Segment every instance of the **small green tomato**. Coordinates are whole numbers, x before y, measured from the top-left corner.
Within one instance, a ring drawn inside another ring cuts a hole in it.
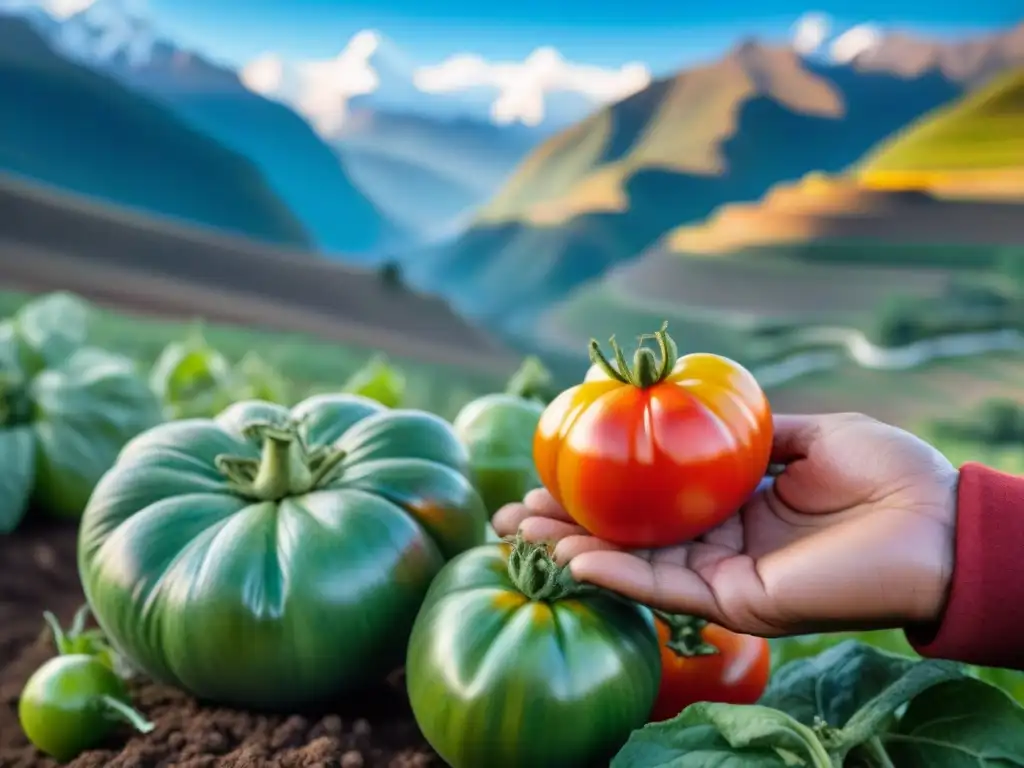
[[[119,720],[126,721],[142,733],[150,732],[154,726],[127,703],[128,698],[122,682],[110,668],[96,657],[84,654],[72,654],[53,657],[36,671],[26,684],[19,701],[19,719],[26,736],[36,748],[61,762],[67,762],[82,752],[101,743]]]

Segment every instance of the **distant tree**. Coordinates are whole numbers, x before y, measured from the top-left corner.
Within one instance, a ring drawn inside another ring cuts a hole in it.
[[[889,299],[877,310],[870,335],[873,341],[883,347],[898,347],[905,346],[921,339],[924,335],[926,327],[922,317],[922,307],[911,299],[897,296]]]
[[[403,288],[404,284],[401,267],[397,261],[389,260],[380,266],[378,273],[379,278],[388,288]]]
[[[994,446],[1005,446],[1024,443],[1024,409],[1013,399],[1000,398],[988,400],[980,407],[975,421],[983,441]]]

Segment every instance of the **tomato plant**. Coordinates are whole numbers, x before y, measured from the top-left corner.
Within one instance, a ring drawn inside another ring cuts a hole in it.
[[[737,704],[753,704],[760,698],[769,680],[771,657],[768,641],[762,638],[732,632],[722,627],[689,616],[673,616],[655,612],[656,625],[661,646],[662,676],[658,696],[651,715],[651,721],[665,720],[675,716],[692,703],[703,701]]]
[[[1024,709],[1001,689],[972,677],[965,666],[946,661],[911,659],[847,639],[812,658],[796,660],[775,671],[759,703],[742,705],[719,702],[697,702],[670,720],[654,723],[636,731],[611,762],[611,768],[705,768],[710,765],[785,768],[802,765],[811,768],[868,768],[1024,765]]]
[[[150,373],[150,385],[163,404],[166,417],[172,419],[214,416],[233,402],[241,400],[257,399],[284,404],[288,399],[288,387],[281,375],[255,352],[249,352],[234,367],[225,356],[207,343],[200,330],[196,329],[183,340],[169,343],[161,353]]]
[[[596,536],[625,547],[648,548],[672,545],[698,536],[730,517],[757,487],[768,467],[772,441],[772,417],[768,402],[753,376],[737,362],[713,354],[694,354],[678,357],[676,346],[664,327],[653,335],[660,349],[660,360],[642,341],[630,366],[613,338],[614,364],[603,355],[596,340],[590,346],[593,364],[583,383],[561,393],[543,412],[534,441],[534,456],[541,482],[579,524]]]
[[[430,744],[452,768],[529,766],[539,768],[597,764],[613,755],[633,729],[645,724],[657,691],[661,664],[651,612],[610,594],[573,583],[566,569],[556,567],[545,548],[520,541],[479,546],[449,563],[436,579],[417,618],[405,662],[408,691],[415,719]]]
[[[207,343],[200,330],[195,329],[181,341],[171,341],[162,351],[150,371],[150,385],[163,404],[167,418],[174,419],[207,416],[217,413],[230,403],[231,375],[231,366],[226,357]]]
[[[113,463],[120,449],[129,439],[162,419],[158,402],[129,359],[84,345],[88,318],[86,305],[65,294],[54,294],[28,304],[12,318],[0,324],[0,534],[15,530],[30,505],[55,516],[79,517],[98,479]]]
[[[535,358],[528,358],[520,369],[513,375],[505,392],[485,395],[470,402],[460,411],[453,422],[456,433],[468,449],[474,482],[491,515],[508,502],[520,501],[529,490],[541,486],[532,457],[533,438],[545,404],[534,396],[550,376]]]
[[[392,408],[400,406],[405,394],[406,382],[404,375],[390,364],[385,356],[379,355],[372,358],[365,366],[354,373],[343,385],[342,391],[370,398]]]
[[[468,478],[467,455],[446,421],[425,412],[388,409],[372,400],[351,395],[319,395],[290,409],[257,400],[237,403],[215,418],[166,422],[133,440],[98,486],[83,517],[79,537],[79,565],[85,592],[98,622],[117,649],[145,673],[212,701],[259,708],[292,708],[350,690],[387,673],[401,662],[414,618],[429,585],[447,559],[484,540],[487,514]]]

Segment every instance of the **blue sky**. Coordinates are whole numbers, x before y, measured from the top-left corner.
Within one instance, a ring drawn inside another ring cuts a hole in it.
[[[490,59],[521,59],[539,45],[553,45],[569,60],[615,67],[629,61],[643,61],[656,73],[715,56],[741,38],[750,34],[767,39],[785,39],[793,22],[807,11],[822,11],[842,27],[866,21],[946,36],[1003,28],[1024,18],[1021,0],[869,0],[807,4],[807,0],[713,0],[696,4],[682,0],[359,0],[247,0],[244,5],[224,0],[148,0],[157,23],[180,42],[219,59],[238,64],[271,50],[291,59],[320,59],[335,55],[356,31],[375,28],[405,49],[417,63],[433,63],[459,52],[476,52]]]

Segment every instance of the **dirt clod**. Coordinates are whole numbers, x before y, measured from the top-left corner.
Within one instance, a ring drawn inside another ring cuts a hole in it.
[[[67,765],[73,768],[344,768],[432,768],[445,765],[425,743],[412,718],[401,687],[401,675],[397,675],[377,690],[360,695],[355,703],[340,702],[322,711],[280,715],[241,711],[205,705],[180,691],[145,680],[132,681],[133,702],[157,727],[145,736],[120,727],[100,748],[86,752]],[[29,745],[17,721],[17,699],[26,680],[54,651],[52,638],[43,623],[42,612],[51,609],[66,626],[84,600],[78,580],[75,553],[75,526],[64,524],[46,524],[30,520],[15,534],[0,538],[0,768],[50,768],[56,765]]]

